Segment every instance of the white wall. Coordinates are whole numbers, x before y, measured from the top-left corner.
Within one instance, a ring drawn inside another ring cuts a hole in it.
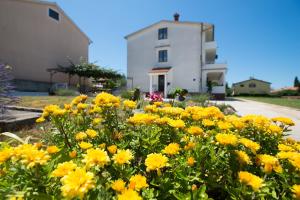
[[[149,91],[149,77],[148,72],[155,67],[172,67],[172,73],[168,75],[168,80],[166,80],[172,84],[167,88],[168,92],[171,88],[178,87],[184,88],[191,92],[199,92],[200,86],[200,48],[201,28],[200,24],[186,24],[162,22],[150,28],[132,36],[127,39],[127,77],[133,77],[133,81],[134,87],[139,87],[143,91]],[[162,49],[168,49],[168,62],[164,63],[158,63],[158,50]],[[168,27],[168,40],[158,40],[158,29]]]

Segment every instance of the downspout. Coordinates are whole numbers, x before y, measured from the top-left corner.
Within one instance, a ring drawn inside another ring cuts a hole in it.
[[[200,42],[200,51],[201,49],[200,56],[200,87],[199,92],[202,93],[202,75],[203,61],[203,57],[202,59],[203,55],[203,34],[202,36],[203,32],[203,23],[201,23]]]

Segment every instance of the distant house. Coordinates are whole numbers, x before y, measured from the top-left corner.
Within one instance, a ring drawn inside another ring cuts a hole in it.
[[[59,65],[69,65],[68,59],[73,61],[75,64],[79,62],[81,57],[88,59],[89,44],[92,42],[88,37],[66,14],[56,3],[37,0],[0,0],[0,63],[4,63],[10,65],[13,69],[13,73],[17,89],[25,91],[47,91],[50,86],[50,73],[46,70],[50,68],[55,68]],[[53,82],[68,82],[67,75],[59,73],[53,74]],[[72,81],[78,81],[74,77]]]
[[[225,98],[225,88],[227,67],[226,63],[216,63],[217,53],[217,44],[215,40],[215,28],[213,24],[198,22],[179,21],[179,14],[174,14],[174,21],[168,20],[163,20],[141,29],[126,36],[127,42],[127,66],[128,88],[139,87],[144,92],[160,92],[166,96],[173,89],[179,87],[185,89],[193,93],[206,93],[208,90],[208,83],[213,83],[212,92],[216,98]]]
[[[266,81],[256,79],[251,77],[249,80],[241,81],[242,82],[233,83],[232,87],[234,96],[235,95],[252,94],[261,95],[265,94],[269,94],[271,90],[271,83]]]

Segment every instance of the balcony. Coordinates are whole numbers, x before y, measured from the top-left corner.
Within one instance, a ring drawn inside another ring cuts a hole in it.
[[[204,44],[204,48],[207,49],[216,49],[217,48],[217,44],[216,41],[206,41]]]
[[[207,63],[203,66],[203,70],[217,70],[215,69],[226,70],[227,68],[227,63],[223,62],[225,63],[216,63],[213,61],[211,62],[205,62]]]

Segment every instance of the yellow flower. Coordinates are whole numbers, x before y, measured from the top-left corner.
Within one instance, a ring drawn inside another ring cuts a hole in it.
[[[83,140],[86,138],[87,138],[87,134],[83,132],[80,132],[75,135],[75,139],[78,141]]]
[[[192,157],[188,157],[187,162],[188,165],[192,167],[193,165],[194,167],[195,161],[196,160]]]
[[[271,119],[273,120],[271,121],[278,122],[279,122],[285,125],[292,126],[296,125],[295,124],[290,118],[282,117],[276,117]]]
[[[240,182],[252,187],[253,190],[256,191],[263,186],[263,179],[262,179],[259,177],[255,175],[245,171],[240,171],[238,174],[239,180]]]
[[[80,142],[79,144],[80,148],[84,149],[88,149],[94,146],[90,143],[86,142]]]
[[[128,100],[124,100],[126,101],[123,101],[124,108],[127,109],[135,109],[136,107],[136,102],[134,101]]]
[[[37,165],[43,165],[47,164],[47,163],[50,158],[50,157],[46,151],[40,150],[34,145],[28,144],[22,144],[24,145],[20,145],[15,148],[14,147],[14,152],[12,157],[13,161],[18,161],[18,160],[23,164],[24,164],[29,168],[33,167]]]
[[[293,185],[291,191],[292,189],[292,191],[294,194],[295,199],[300,199],[300,185]]]
[[[57,167],[51,174],[51,176],[56,177],[62,177],[66,175],[72,171],[74,171],[74,169],[78,166],[72,161],[68,161],[70,162],[59,163]]]
[[[147,112],[151,112],[155,113],[158,112],[158,109],[156,105],[146,105],[144,108],[145,111]]]
[[[146,164],[147,169],[146,169],[148,172],[152,170],[160,170],[162,168],[166,167],[168,164],[168,158],[160,153],[152,153],[148,155],[147,156],[147,157],[145,161],[145,166]]]
[[[176,120],[170,119],[168,122],[168,123],[171,127],[178,128],[180,129],[185,127],[185,125],[184,121],[179,119],[180,120]]]
[[[120,106],[120,98],[112,95],[108,93],[102,92],[101,93],[97,95],[94,102],[96,103],[94,104],[100,107],[116,107],[116,108]]]
[[[257,164],[258,164],[264,167],[264,169],[263,167],[264,172],[269,173],[273,171],[280,173],[282,172],[282,168],[280,164],[278,159],[275,157],[270,155],[264,154],[261,154],[257,155]]]
[[[102,122],[102,118],[94,118],[92,124],[95,126],[101,123]]]
[[[94,167],[92,166],[97,166],[104,167],[104,165],[107,165],[110,161],[110,160],[109,156],[108,156],[106,151],[96,148],[98,149],[88,149],[86,155],[84,155],[84,159],[81,161],[84,163],[86,163],[87,168]]]
[[[113,161],[114,159],[114,163],[117,164],[122,165],[128,163],[126,164],[130,164],[130,160],[132,160],[134,158],[132,152],[128,149],[126,150],[118,150],[116,154],[115,153],[112,159]]]
[[[137,175],[135,175],[130,178],[129,188],[132,189],[139,191],[143,188],[149,187],[148,186],[146,177],[143,176],[139,174]]]
[[[276,134],[282,134],[283,131],[281,127],[280,127],[276,125],[273,124],[269,125],[267,132],[269,133]]]
[[[66,110],[70,110],[72,106],[70,105],[72,104],[64,104],[64,109]]]
[[[153,104],[157,106],[160,106],[164,103],[162,102],[153,102]]]
[[[230,123],[221,121],[220,120],[217,124],[219,128],[223,130],[227,130],[231,128],[232,127]]]
[[[45,118],[43,117],[38,117],[40,118],[36,119],[36,123],[41,123],[45,121]]]
[[[193,184],[192,187],[192,191],[194,191],[198,189],[197,185]]]
[[[91,138],[95,138],[97,136],[97,132],[96,131],[91,129],[87,129],[86,132],[86,134]]]
[[[246,152],[242,151],[240,151],[236,150],[235,152],[238,157],[239,163],[243,165],[245,164],[248,165],[246,164],[250,164],[252,163],[250,158],[247,154]]]
[[[196,136],[201,135],[205,132],[202,131],[204,130],[199,127],[195,126],[192,126],[188,128],[187,132],[191,134]]]
[[[47,148],[47,152],[50,154],[54,154],[60,151],[60,149],[56,146],[52,145],[54,146],[48,146]]]
[[[111,187],[112,189],[118,192],[121,192],[125,190],[125,182],[123,180],[119,179],[117,180],[112,182]]]
[[[164,108],[160,108],[159,111],[164,114],[172,116],[180,116],[183,111],[184,113],[184,109],[177,107],[162,107]]]
[[[215,122],[211,120],[207,119],[203,119],[202,124],[204,125],[202,126],[209,127],[216,125],[215,124]]]
[[[144,113],[138,113],[134,114],[134,116],[130,117],[127,121],[132,124],[137,125],[147,125],[153,123],[156,119],[160,118],[158,116],[150,114]]]
[[[245,138],[241,138],[239,141],[239,143],[250,149],[253,153],[255,153],[260,149],[260,145],[257,143],[249,139]]]
[[[196,143],[192,142],[188,142],[187,146],[186,144],[184,148],[186,150],[190,150],[194,148],[196,145]]]
[[[142,197],[135,191],[131,189],[125,189],[122,193],[118,195],[118,200],[142,200]]]
[[[278,144],[278,150],[283,151],[294,151],[296,150],[292,147],[284,144]]]
[[[101,149],[105,149],[106,145],[106,143],[101,143],[103,144],[99,144],[99,146]]]
[[[71,199],[72,199],[78,196],[81,200],[87,192],[91,189],[95,187],[94,176],[94,174],[90,172],[86,172],[86,170],[82,168],[77,167],[74,172],[72,171],[66,175],[61,179],[62,185],[61,190],[64,197]]]
[[[170,143],[168,146],[167,145],[163,151],[165,153],[169,155],[174,155],[179,153],[180,148],[179,144],[175,143]]]
[[[115,154],[117,150],[117,146],[116,145],[112,145],[108,147],[107,148],[107,149],[111,154]]]
[[[78,111],[79,110],[83,110],[87,108],[88,106],[88,104],[82,103],[78,103],[77,106]]]
[[[69,155],[71,158],[75,158],[77,156],[77,152],[74,150],[70,152],[69,151]]]
[[[0,164],[2,164],[8,160],[9,159],[10,159],[14,152],[15,151],[11,148],[5,148],[1,150],[0,153]]]
[[[221,133],[217,134],[215,138],[216,138],[217,142],[218,142],[223,145],[231,145],[235,146],[237,144],[238,140],[237,136],[232,134],[219,134]]]

